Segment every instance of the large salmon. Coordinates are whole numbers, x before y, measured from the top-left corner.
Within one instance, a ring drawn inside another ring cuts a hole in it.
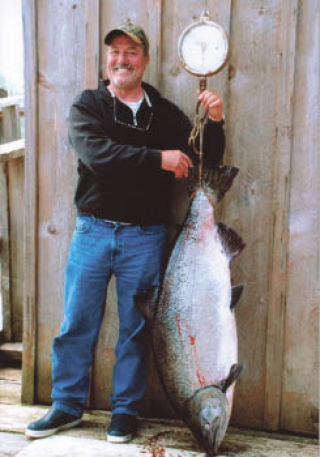
[[[193,196],[185,222],[173,249],[164,275],[161,290],[154,289],[137,298],[137,305],[151,321],[152,343],[159,376],[171,403],[178,416],[182,418],[190,428],[200,443],[211,456],[216,452],[225,434],[230,417],[233,399],[234,382],[241,370],[237,362],[237,335],[235,317],[233,310],[234,303],[241,292],[241,287],[232,288],[230,276],[229,261],[240,253],[244,246],[243,240],[231,229],[214,221],[214,207],[231,185],[239,169],[222,166],[215,170],[207,171],[201,185]]]

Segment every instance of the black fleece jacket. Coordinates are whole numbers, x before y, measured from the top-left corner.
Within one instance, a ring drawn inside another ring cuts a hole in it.
[[[144,225],[166,222],[169,212],[174,174],[161,169],[161,149],[179,149],[192,156],[188,147],[188,138],[192,127],[190,121],[175,105],[164,98],[150,85],[143,83],[143,88],[147,93],[151,102],[151,108],[145,99],[136,114],[139,130],[126,126],[133,123],[133,116],[130,108],[117,99],[114,106],[114,100],[107,88],[108,81],[101,81],[97,90],[84,90],[72,105],[69,122],[69,135],[70,141],[78,157],[78,181],[75,198],[78,214],[89,214],[106,219]],[[209,121],[206,126],[204,138],[204,155],[208,166],[216,166],[221,162],[225,143],[225,138],[222,124]]]

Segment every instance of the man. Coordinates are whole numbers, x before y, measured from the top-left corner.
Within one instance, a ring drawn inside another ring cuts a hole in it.
[[[97,90],[85,90],[76,100],[71,108],[69,132],[71,143],[78,156],[78,170],[79,176],[75,199],[78,214],[74,233],[71,242],[65,277],[65,313],[60,333],[53,341],[53,388],[52,392],[53,406],[43,418],[28,425],[26,435],[33,438],[49,436],[59,430],[76,426],[81,420],[89,385],[89,369],[103,316],[107,285],[112,274],[116,277],[119,319],[119,338],[115,349],[116,361],[113,372],[112,419],[106,436],[110,442],[124,442],[130,440],[136,428],[136,419],[146,386],[146,357],[145,320],[135,305],[134,296],[160,282],[166,253],[167,233],[166,226],[174,178],[187,177],[189,168],[193,166],[188,145],[191,124],[185,115],[174,105],[163,97],[151,86],[141,81],[149,60],[149,43],[143,29],[128,22],[110,31],[105,38],[107,49],[106,66],[108,81],[101,81]],[[221,162],[224,146],[224,139],[221,98],[214,92],[206,90],[198,98],[208,110],[209,118],[205,133],[205,151],[207,164],[213,166]]]

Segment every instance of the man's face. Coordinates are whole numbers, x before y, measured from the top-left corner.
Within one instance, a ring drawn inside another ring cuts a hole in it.
[[[125,35],[119,35],[113,39],[107,49],[107,58],[106,65],[107,75],[110,81],[110,86],[116,89],[123,90],[131,90],[140,87],[144,72],[149,61],[149,56],[144,55],[142,46],[136,43],[129,37]]]

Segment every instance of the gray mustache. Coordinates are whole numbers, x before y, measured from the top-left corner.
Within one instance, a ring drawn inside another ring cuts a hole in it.
[[[128,69],[128,70],[132,69],[132,66],[129,64],[116,64],[118,65],[114,65],[113,68],[113,69],[117,70],[118,69]]]

